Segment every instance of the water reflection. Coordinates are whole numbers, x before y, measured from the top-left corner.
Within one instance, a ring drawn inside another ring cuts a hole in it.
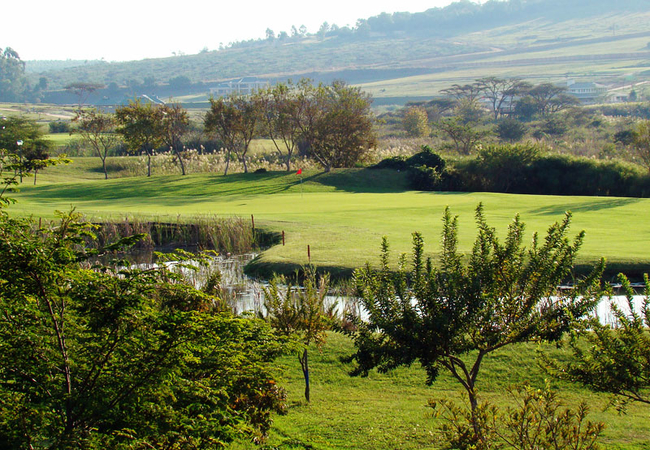
[[[187,280],[197,288],[201,288],[210,277],[218,271],[221,275],[222,300],[230,307],[235,314],[240,314],[247,311],[255,313],[265,315],[263,287],[268,286],[266,282],[253,279],[244,274],[244,266],[255,257],[255,253],[248,254],[217,256],[211,258],[211,263],[204,267],[199,267],[197,271],[184,271]],[[604,298],[597,307],[595,313],[603,324],[615,325],[615,318],[611,311],[610,303],[616,304],[624,313],[629,314],[630,310],[626,296],[617,295],[610,298]],[[352,296],[332,295],[326,297],[326,307],[336,303],[335,313],[340,317],[350,313],[364,318],[364,312]],[[152,254],[139,254],[133,258],[133,263],[141,265],[151,264]],[[638,314],[643,314],[643,296],[634,296],[633,301],[634,311]]]

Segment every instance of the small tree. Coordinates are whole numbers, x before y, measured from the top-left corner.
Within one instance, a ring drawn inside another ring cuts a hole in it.
[[[383,239],[380,269],[374,270],[369,267],[355,271],[355,276],[362,305],[367,312],[367,320],[356,320],[357,331],[351,332],[357,350],[350,358],[357,363],[352,375],[366,375],[373,367],[383,372],[418,361],[427,372],[427,383],[433,383],[442,369],[447,371],[465,388],[470,404],[472,441],[477,444],[486,441],[485,430],[477,415],[478,406],[477,381],[483,359],[496,350],[517,343],[529,341],[557,341],[569,330],[576,318],[580,318],[593,309],[599,300],[598,284],[603,268],[603,262],[585,279],[577,282],[571,291],[560,290],[558,286],[571,277],[573,264],[584,235],[580,232],[571,243],[567,235],[571,217],[568,213],[564,220],[551,226],[542,242],[534,235],[530,249],[522,247],[524,226],[517,216],[510,225],[506,238],[501,242],[485,220],[481,204],[476,211],[478,234],[472,250],[465,263],[457,245],[457,219],[446,210],[443,219],[442,245],[438,266],[434,268],[432,261],[424,258],[424,243],[420,233],[414,233],[412,265],[408,271],[404,260],[395,273],[389,266],[388,241]]]
[[[507,117],[499,121],[495,131],[497,136],[503,141],[508,141],[512,143],[521,140],[525,135],[529,128],[523,123],[514,118]]]
[[[269,363],[282,348],[267,324],[259,320],[231,316],[214,309],[215,299],[186,285],[168,263],[153,267],[95,266],[92,271],[79,264],[98,253],[85,247],[84,240],[92,236],[92,225],[78,222],[78,214],[64,215],[55,227],[39,229],[36,223],[14,219],[0,211],[0,354],[0,448],[62,449],[155,448],[195,449],[200,448],[224,449],[226,443],[243,436],[259,439],[269,430],[271,411],[282,411],[283,394],[271,377]],[[134,239],[126,239],[111,248],[117,248]]]
[[[604,423],[586,421],[589,409],[583,401],[576,410],[563,408],[557,394],[547,385],[542,389],[535,389],[526,384],[508,389],[516,402],[516,407],[510,407],[503,411],[495,406],[485,403],[481,404],[477,410],[480,422],[485,429],[487,438],[483,442],[477,443],[472,440],[472,416],[470,411],[449,400],[429,401],[429,406],[433,408],[437,417],[442,419],[441,431],[444,439],[450,448],[468,450],[510,449],[515,450],[598,450],[597,440],[605,427]]]
[[[261,109],[258,103],[259,97],[248,98],[238,94],[232,94],[226,98],[210,99],[210,109],[206,114],[204,120],[204,128],[206,132],[217,136],[226,146],[226,164],[224,175],[228,172],[230,159],[233,153],[242,162],[245,174],[248,171],[246,157],[251,142],[257,130],[258,123],[261,116]]]
[[[116,121],[118,126],[116,130],[123,138],[129,148],[132,152],[144,151],[147,156],[147,177],[151,176],[151,158],[156,148],[160,146],[162,142],[161,117],[161,111],[150,103],[143,104],[139,99],[133,101],[129,101],[128,105],[117,108],[115,114]]]
[[[77,125],[73,132],[78,133],[86,144],[90,145],[95,153],[102,160],[102,168],[105,175],[105,179],[108,179],[107,168],[106,162],[109,150],[115,146],[119,141],[119,137],[115,131],[116,123],[115,116],[108,114],[104,114],[94,108],[89,110],[79,110],[76,116],[73,120]]]
[[[190,123],[187,111],[179,104],[167,104],[156,107],[159,109],[161,122],[160,126],[161,130],[161,142],[175,154],[180,166],[182,175],[185,175],[185,167],[183,162],[182,153],[183,146],[182,139],[185,134],[189,131]]]
[[[333,168],[351,167],[363,159],[370,149],[376,147],[376,135],[373,127],[374,119],[371,109],[371,97],[356,87],[351,87],[340,81],[336,81],[327,86],[322,84],[316,87],[305,81],[301,83],[302,92],[300,100],[303,106],[299,118],[301,134],[308,146],[309,155],[314,158],[327,172]]]
[[[274,86],[260,91],[256,94],[259,99],[259,104],[261,109],[264,132],[272,141],[280,158],[284,160],[287,171],[291,171],[291,159],[298,147],[298,143],[301,139],[300,112],[303,106],[300,101],[297,92],[298,87],[293,84],[278,83]]]
[[[402,120],[403,126],[406,131],[408,136],[413,137],[426,137],[431,134],[431,130],[429,123],[428,115],[425,109],[419,106],[413,106],[408,108],[404,114],[403,121]]]
[[[264,296],[264,303],[267,313],[267,319],[273,328],[282,335],[289,337],[296,337],[301,345],[298,356],[305,381],[305,399],[310,402],[310,385],[308,355],[308,347],[311,343],[315,343],[319,349],[324,345],[327,336],[325,332],[331,328],[331,320],[335,304],[326,307],[325,300],[329,287],[329,275],[317,276],[315,269],[310,266],[305,269],[304,287],[301,288],[287,282],[286,277],[276,276],[270,281],[269,286],[263,288]]]
[[[633,138],[632,143],[636,154],[646,168],[650,171],[650,121],[646,120],[641,122],[637,125],[636,132]]]
[[[487,136],[490,132],[486,130],[477,130],[473,124],[465,124],[457,117],[443,119],[436,123],[435,126],[439,133],[447,137],[452,140],[455,150],[461,155],[468,155],[472,153],[476,146],[483,138]]]
[[[650,281],[645,274],[645,295],[639,311],[634,306],[635,292],[626,276],[620,274],[619,279],[627,299],[626,307],[619,307],[613,302],[609,305],[615,322],[610,325],[604,325],[596,318],[579,328],[574,337],[581,337],[586,340],[588,346],[583,346],[579,339],[569,341],[576,359],[555,373],[560,377],[578,382],[595,391],[614,394],[617,405],[621,410],[630,402],[637,402],[650,405],[650,336],[647,331],[650,326],[650,304],[648,300],[650,293]],[[557,364],[547,361],[551,367],[558,369]]]

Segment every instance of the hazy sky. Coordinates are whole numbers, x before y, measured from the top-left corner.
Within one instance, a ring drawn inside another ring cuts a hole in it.
[[[22,60],[75,59],[104,59],[108,61],[128,60],[171,56],[173,52],[196,53],[205,47],[212,50],[233,41],[264,37],[266,28],[271,28],[276,34],[283,30],[289,33],[292,24],[298,28],[304,24],[310,33],[315,32],[324,21],[341,26],[354,26],[358,18],[366,18],[385,12],[407,11],[420,12],[430,8],[449,5],[453,0],[374,0],[370,1],[348,0],[325,0],[307,1],[285,0],[267,1],[255,0],[176,0],[172,1],[128,0],[99,1],[95,0],[16,0],[3,3],[0,31],[0,48],[11,47],[18,52]]]

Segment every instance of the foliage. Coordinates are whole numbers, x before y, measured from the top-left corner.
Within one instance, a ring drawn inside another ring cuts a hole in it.
[[[495,122],[502,113],[505,105],[508,101],[511,105],[515,97],[531,88],[530,84],[518,78],[501,78],[492,76],[488,76],[477,80],[478,85],[480,86],[484,96],[490,103],[494,116]]]
[[[489,191],[504,192],[509,192],[512,186],[526,186],[527,182],[526,176],[528,173],[527,168],[536,160],[541,156],[541,148],[537,145],[528,143],[528,144],[494,145],[490,145],[484,146],[479,149],[476,161],[477,166],[476,171],[485,173],[490,175],[485,176],[485,186]]]
[[[427,145],[421,146],[421,151],[415,154],[406,160],[406,163],[411,167],[424,166],[435,169],[439,172],[443,171],[445,167],[445,161]]]
[[[130,151],[135,153],[142,151],[146,153],[147,157],[147,176],[151,176],[151,158],[155,149],[159,147],[162,141],[161,120],[161,111],[150,103],[143,103],[138,99],[134,101],[129,101],[128,105],[118,107],[115,112],[115,118],[117,125],[116,132],[122,136]]]
[[[185,167],[181,153],[183,149],[182,138],[188,133],[190,126],[190,122],[188,113],[179,103],[167,104],[157,106],[160,114],[161,143],[174,153],[181,168],[182,175],[186,175]]]
[[[452,217],[448,209],[444,213],[440,259],[435,268],[430,258],[425,261],[423,239],[419,233],[414,233],[412,264],[409,271],[403,258],[396,273],[389,266],[388,239],[383,239],[380,269],[374,270],[368,266],[355,272],[360,300],[367,313],[367,320],[356,320],[357,330],[351,333],[357,350],[350,358],[357,363],[352,375],[367,375],[373,367],[383,372],[418,361],[426,371],[429,385],[436,380],[441,370],[447,370],[467,392],[472,413],[472,432],[474,441],[482,441],[485,433],[475,413],[479,405],[476,384],[483,359],[495,350],[520,342],[533,341],[558,341],[573,324],[594,308],[599,299],[599,281],[604,265],[603,261],[586,279],[578,280],[571,291],[561,291],[558,286],[570,279],[576,255],[584,236],[581,232],[571,242],[567,234],[571,217],[568,213],[562,222],[551,225],[543,241],[534,235],[530,248],[523,247],[524,227],[517,216],[510,225],[503,243],[485,221],[482,204],[476,210],[478,234],[466,263],[458,250],[457,217]]]
[[[340,81],[335,81],[328,85],[319,84],[315,87],[307,83],[302,84],[303,88],[300,100],[304,106],[300,119],[300,126],[303,138],[308,146],[309,155],[314,158],[327,172],[333,168],[352,167],[363,159],[369,150],[376,146],[376,138],[373,126],[373,117],[371,109],[371,98],[357,87],[351,87]]]
[[[528,129],[526,125],[518,120],[511,117],[507,117],[507,118],[500,120],[497,125],[495,132],[496,135],[503,141],[515,142],[521,140],[525,135]]]
[[[283,393],[273,382],[268,364],[282,348],[266,323],[249,318],[230,316],[215,309],[215,299],[184,284],[179,273],[168,263],[147,267],[81,265],[99,252],[86,249],[82,239],[92,235],[92,226],[79,222],[77,213],[63,215],[57,226],[38,229],[33,223],[12,218],[0,212],[0,251],[4,255],[0,271],[0,386],[0,445],[4,448],[222,448],[236,437],[263,438],[270,425],[269,412],[282,410]],[[117,249],[134,240],[129,237],[106,249]]]
[[[645,167],[650,171],[650,119],[639,123],[636,128],[632,143],[637,155]]]
[[[429,120],[427,112],[423,107],[417,106],[412,106],[407,109],[404,115],[402,123],[407,135],[411,137],[428,137],[431,133],[431,129],[429,125]]]
[[[264,299],[264,306],[267,314],[266,319],[280,335],[297,338],[301,345],[298,356],[305,381],[305,399],[310,402],[310,384],[307,346],[314,342],[319,349],[325,344],[326,336],[326,331],[332,329],[332,320],[336,303],[326,306],[325,301],[329,287],[329,274],[318,276],[313,266],[309,266],[304,269],[304,286],[301,288],[292,284],[283,276],[274,276],[269,283],[269,287],[263,287]]]
[[[54,122],[50,122],[48,125],[50,134],[51,133],[69,133],[70,131],[70,123],[67,121],[58,120]]]
[[[650,290],[650,280],[645,275],[645,294],[640,310],[635,308],[634,301],[635,292],[626,276],[620,273],[619,278],[627,300],[624,308],[611,301],[610,306],[615,322],[611,325],[603,325],[596,318],[576,331],[576,335],[582,336],[588,342],[586,347],[574,339],[569,342],[576,359],[556,373],[561,377],[580,383],[595,391],[614,394],[618,407],[623,410],[627,404],[632,401],[650,405],[650,336],[647,331],[650,326],[650,306],[647,301]]]
[[[526,384],[509,389],[517,403],[517,407],[509,407],[505,412],[487,403],[481,403],[477,409],[476,414],[481,425],[487,432],[484,440],[477,442],[472,437],[472,418],[470,410],[459,406],[451,400],[429,401],[429,406],[444,420],[441,430],[449,448],[482,450],[497,449],[533,450],[541,449],[554,450],[572,449],[579,450],[596,450],[600,448],[596,442],[605,427],[603,423],[584,422],[589,410],[584,402],[579,405],[576,411],[567,408],[562,410],[562,405],[556,392],[547,384],[544,389],[535,389]]]
[[[0,51],[0,101],[10,102],[15,101],[19,101],[24,94],[26,88],[25,69],[25,64],[20,58],[17,52],[10,47],[6,47],[4,51]]]
[[[257,125],[261,117],[261,111],[259,105],[259,97],[248,98],[238,94],[232,94],[227,97],[210,98],[210,109],[206,114],[204,120],[204,127],[205,131],[218,137],[225,145],[227,161],[230,161],[230,155],[234,154],[244,167],[244,173],[248,172],[246,157],[251,141],[255,134]],[[223,174],[227,174],[229,167],[228,163]]]
[[[291,159],[298,147],[301,136],[301,129],[299,121],[300,112],[305,105],[299,101],[301,97],[298,92],[304,82],[296,85],[290,82],[288,84],[280,83],[258,92],[259,102],[262,112],[263,132],[270,137],[280,158],[284,159],[287,171],[291,171]]]
[[[90,146],[94,152],[101,160],[105,179],[108,179],[108,172],[106,162],[109,150],[110,150],[119,143],[119,136],[115,133],[116,121],[115,116],[108,114],[104,114],[96,109],[88,109],[84,110],[79,110],[73,121],[77,125],[73,131],[79,134],[84,142]]]
[[[45,168],[49,164],[44,161],[49,159],[50,142],[44,136],[42,129],[34,120],[23,117],[16,117],[2,118],[2,127],[0,135],[0,150],[4,149],[8,154],[12,154],[17,156],[21,164],[18,171],[20,182],[22,182],[22,177],[30,172],[36,174],[38,170]]]
[[[476,129],[475,124],[463,123],[459,117],[445,118],[436,123],[435,126],[439,133],[449,138],[453,143],[454,149],[461,155],[468,155],[473,152],[480,141],[489,134],[489,131]]]

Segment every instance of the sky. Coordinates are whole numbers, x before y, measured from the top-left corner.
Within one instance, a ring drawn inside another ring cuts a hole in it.
[[[313,1],[281,0],[174,0],[113,0],[109,1],[77,0],[20,0],[7,2],[2,7],[2,24],[0,28],[0,48],[10,47],[17,51],[22,60],[91,60],[122,61],[171,56],[175,53],[194,54],[205,48],[213,50],[234,41],[263,38],[268,27],[277,34],[282,31],[289,33],[292,25],[299,27],[304,24],[310,33],[316,32],[322,23],[354,26],[357,19],[370,17],[384,12],[391,13],[399,11],[420,12],[433,7],[445,7],[453,0],[329,0]]]

